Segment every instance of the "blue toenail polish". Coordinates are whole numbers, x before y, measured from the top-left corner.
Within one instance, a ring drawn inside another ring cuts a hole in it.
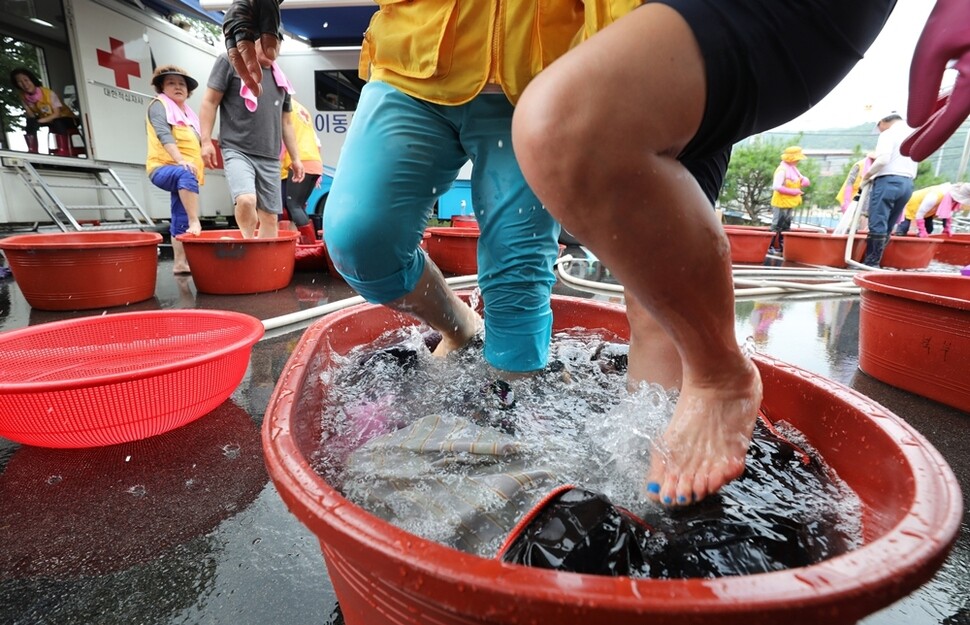
[[[659,483],[653,482],[649,482],[647,485],[647,492],[654,494],[659,494],[660,490],[660,486]]]
[[[681,503],[685,503],[687,502],[687,498],[686,497],[681,495],[681,496],[678,497],[678,502]]]
[[[668,496],[665,496],[663,499],[663,503],[665,504],[669,504],[672,503],[672,498]]]

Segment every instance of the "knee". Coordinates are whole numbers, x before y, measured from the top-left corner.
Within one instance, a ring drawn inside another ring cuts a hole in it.
[[[256,211],[257,199],[255,195],[251,194],[243,194],[235,197],[235,205],[237,210],[247,211]]]
[[[541,75],[530,84],[517,105],[513,119],[513,146],[523,172],[533,188],[555,189],[574,185],[583,163],[578,154],[579,146],[587,144],[589,121],[566,104],[575,100],[562,93],[560,86],[555,81],[541,80]]]

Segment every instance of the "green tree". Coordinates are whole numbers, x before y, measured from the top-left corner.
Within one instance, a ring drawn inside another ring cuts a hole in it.
[[[42,75],[36,48],[32,45],[7,36],[0,36],[0,118],[3,124],[0,130],[4,133],[21,129],[24,112],[18,91],[9,83],[10,72],[16,68],[25,67],[29,69],[38,76]]]
[[[720,197],[720,203],[726,207],[741,210],[754,222],[759,215],[770,210],[770,203],[773,173],[780,162],[780,154],[788,144],[783,145],[773,141],[759,141],[736,145],[733,150]]]

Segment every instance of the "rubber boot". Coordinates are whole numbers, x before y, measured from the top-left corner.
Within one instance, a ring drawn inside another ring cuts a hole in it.
[[[53,153],[60,156],[71,156],[72,154],[70,139],[69,135],[59,134],[55,134],[56,147]]]
[[[305,245],[312,245],[316,243],[316,237],[313,223],[311,222],[297,228],[301,235],[299,243]]]
[[[879,267],[884,250],[889,238],[889,234],[870,234],[867,238],[866,252],[863,263],[868,266],[875,267]]]
[[[34,153],[39,153],[38,143],[38,139],[37,135],[25,135],[25,139],[27,146],[29,152]]]

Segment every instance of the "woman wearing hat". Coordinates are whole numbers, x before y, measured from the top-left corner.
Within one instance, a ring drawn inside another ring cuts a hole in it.
[[[171,212],[170,233],[174,256],[173,272],[177,274],[190,272],[181,241],[176,240],[177,235],[187,232],[197,236],[201,231],[199,216],[199,187],[204,183],[204,170],[201,151],[199,118],[186,102],[199,83],[178,66],[167,65],[157,68],[151,81],[158,96],[149,104],[147,116],[148,151],[146,161],[146,170],[151,181],[154,185],[171,193]]]
[[[18,92],[26,114],[25,139],[29,152],[38,153],[38,143],[37,132],[41,126],[48,126],[58,141],[58,153],[65,154],[71,153],[67,146],[70,133],[78,128],[78,120],[70,108],[64,104],[53,90],[43,86],[39,78],[30,70],[24,67],[13,69],[10,74],[10,82]]]
[[[933,231],[933,224],[934,218],[941,220],[943,225],[943,232],[946,237],[951,235],[951,218],[953,213],[970,208],[970,183],[961,183],[955,184],[943,183],[914,191],[904,210],[903,218],[896,230],[895,234],[902,236],[907,235],[914,220],[920,237],[928,237]]]
[[[801,148],[797,146],[792,146],[785,149],[781,156],[781,162],[774,172],[773,181],[773,191],[771,201],[773,215],[772,230],[777,233],[777,249],[782,250],[784,241],[781,233],[790,230],[792,218],[792,209],[802,204],[803,188],[810,184],[809,179],[801,174],[797,167],[797,163],[805,158]]]

